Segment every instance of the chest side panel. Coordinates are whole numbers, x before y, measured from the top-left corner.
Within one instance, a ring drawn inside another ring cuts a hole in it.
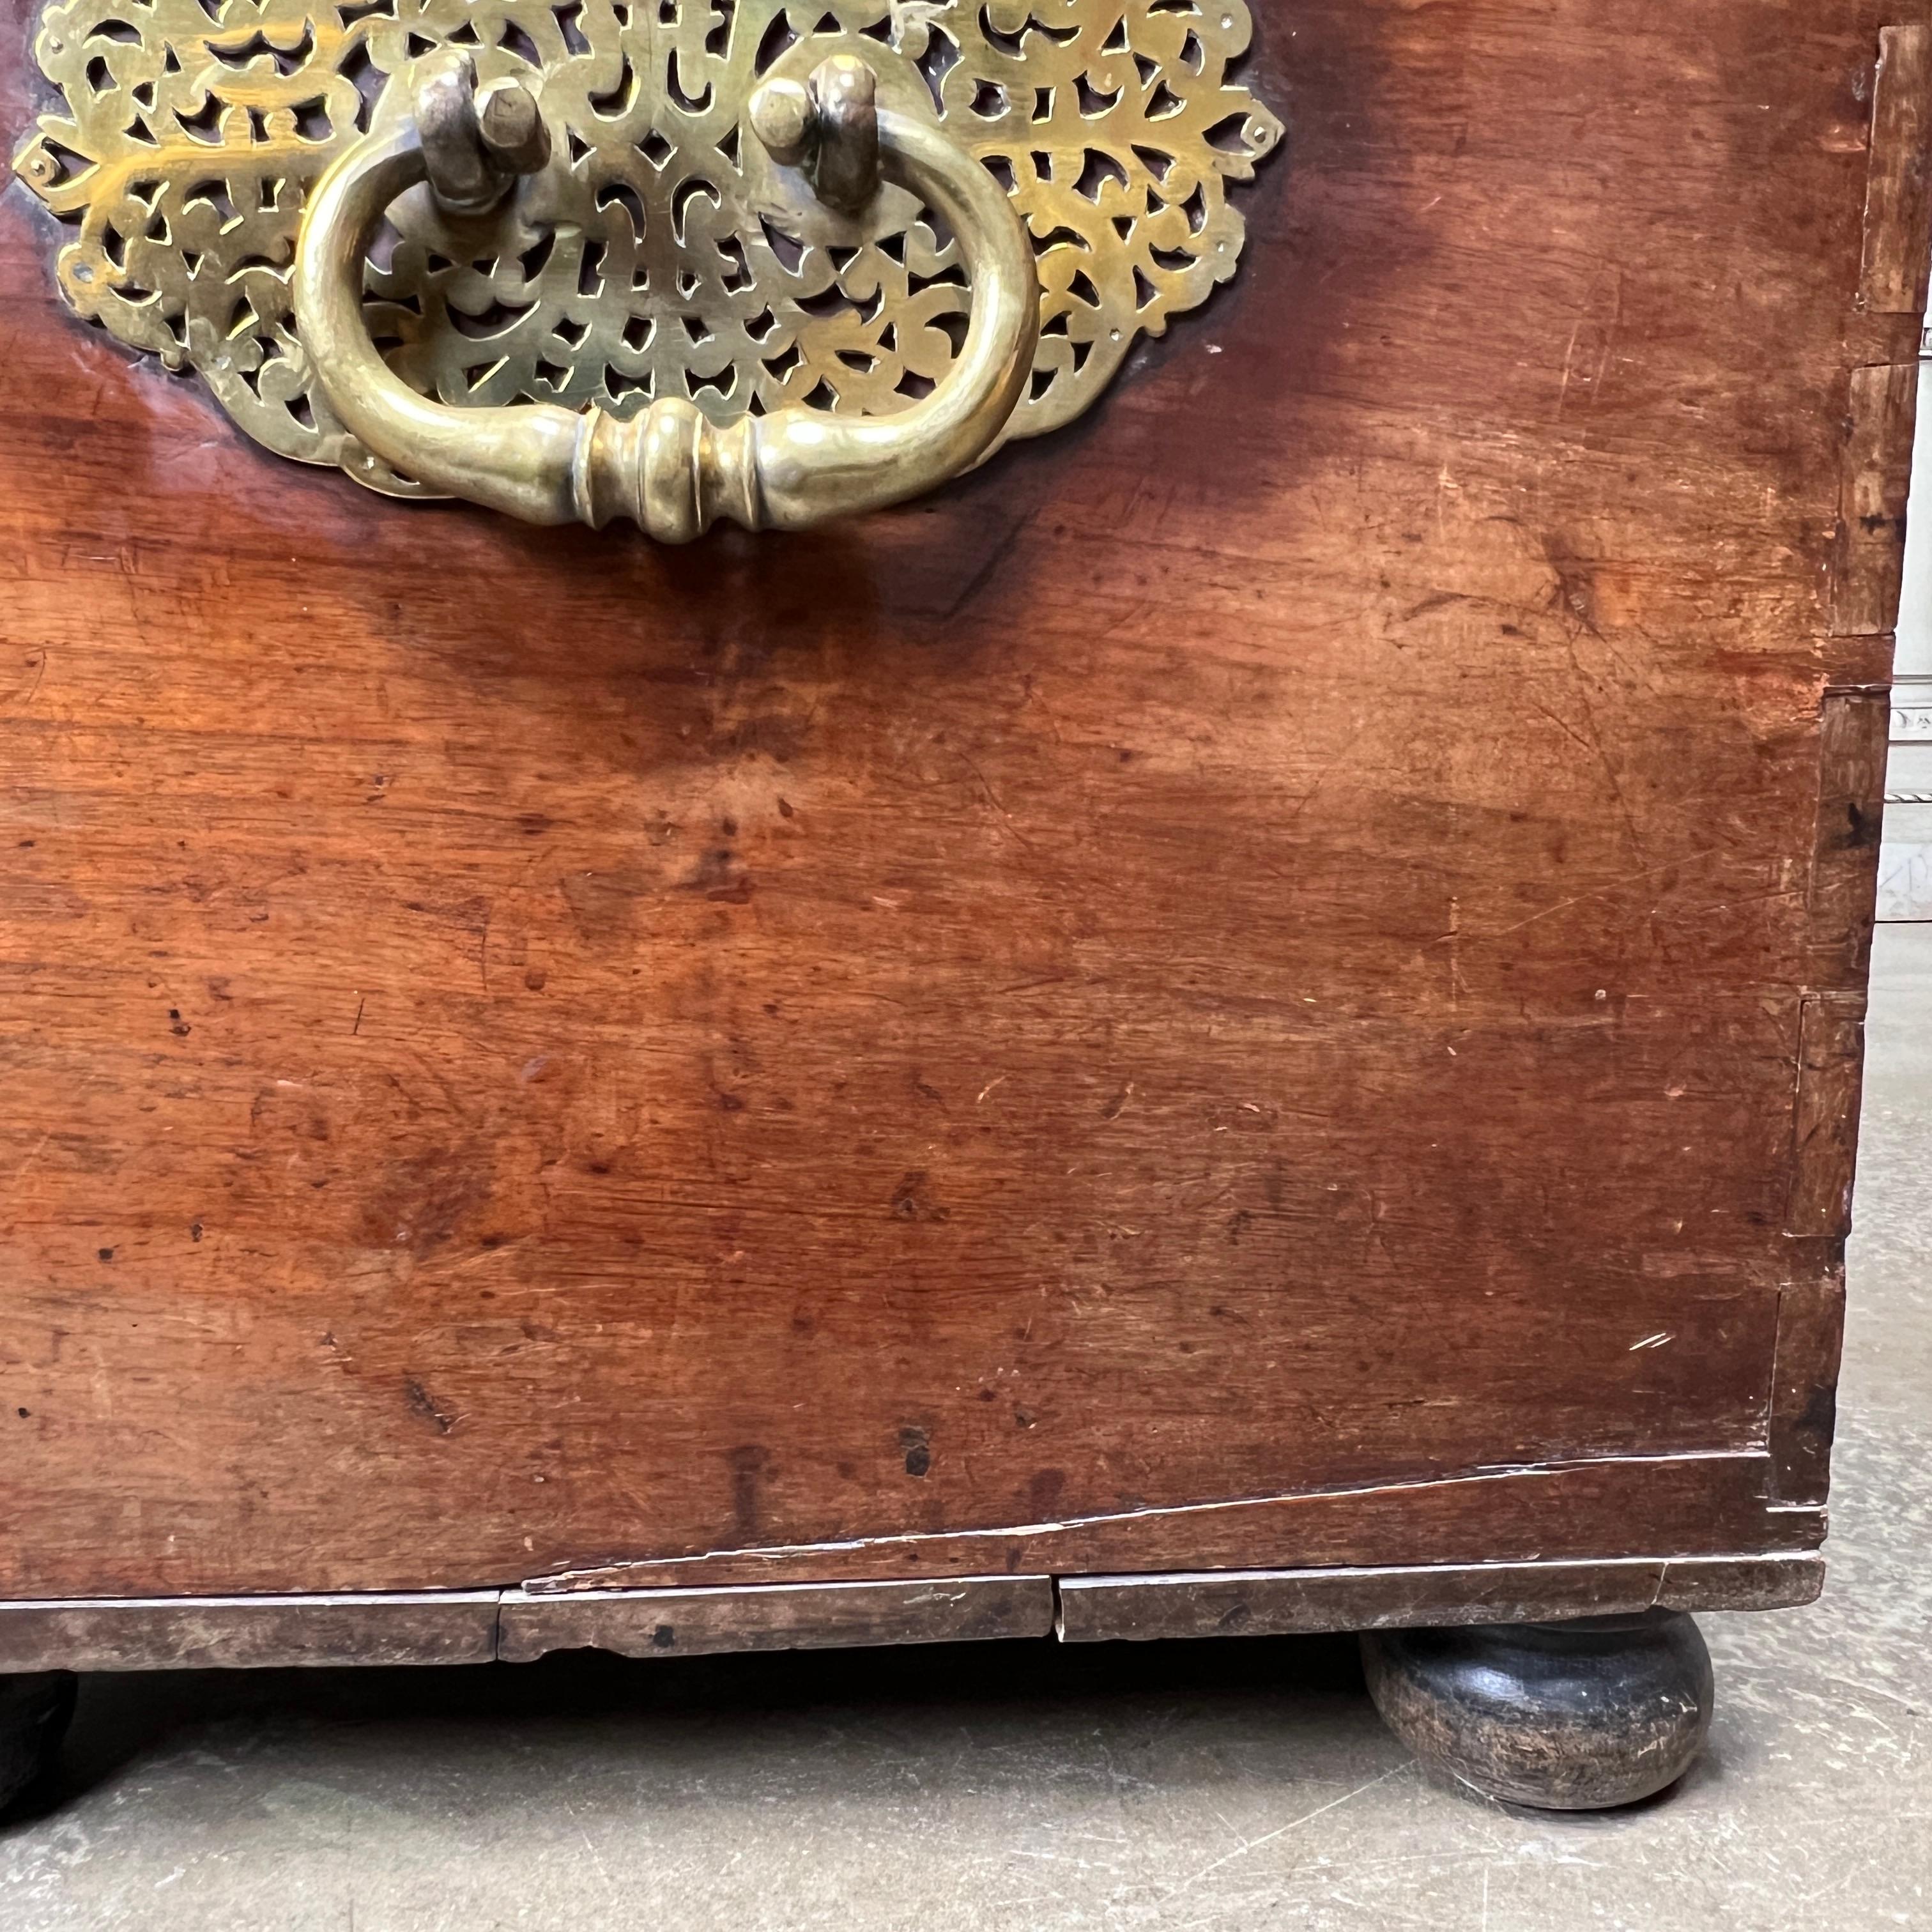
[[[1828,1331],[1838,1237],[1830,1174],[1801,1160],[1800,1067],[1856,1068],[1856,928],[1866,839],[1820,817],[1823,694],[1875,675],[1874,622],[1835,618],[1850,370],[1910,354],[1913,318],[1858,312],[1879,16],[1865,4],[1313,4],[1260,7],[1252,80],[1289,122],[1289,152],[1240,200],[1251,228],[1241,279],[1135,360],[1094,416],[918,506],[809,537],[717,536],[686,553],[376,499],[245,444],[195,388],[139,367],[62,313],[46,271],[53,233],[17,189],[0,205],[0,508],[14,566],[0,668],[4,1336],[0,1594],[452,1586],[782,1546],[815,1574],[1049,1562],[1038,1526],[1099,1522],[1065,1560],[1110,1569],[1747,1552],[1816,1541],[1821,1469],[1773,1448],[1777,1419],[1820,1400],[1814,1358],[1778,1359],[1780,1306]],[[1820,962],[1820,826],[1849,892]],[[18,122],[38,100],[11,29],[3,97]]]

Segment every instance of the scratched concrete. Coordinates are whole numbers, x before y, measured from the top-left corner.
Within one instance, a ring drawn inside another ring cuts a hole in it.
[[[493,1932],[495,1928],[963,1931],[1076,1928],[1462,1927],[1520,1932],[1579,1927],[1849,1932],[1932,1925],[1932,926],[1881,934],[1829,1592],[1813,1611],[1705,1620],[1719,1671],[1719,1708],[1708,1757],[1668,1799],[1624,1814],[1567,1820],[1508,1811],[1432,1785],[1375,1720],[1346,1641],[1257,1642],[1060,1650],[1049,1645],[632,1665],[583,1656],[494,1671],[190,1676],[89,1683],[55,1808],[0,1829],[0,1924],[12,1932],[127,1927],[143,1932]]]

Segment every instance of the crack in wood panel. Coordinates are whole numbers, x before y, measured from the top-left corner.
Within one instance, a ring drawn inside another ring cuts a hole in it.
[[[688,1556],[629,1558],[524,1580],[530,1595],[701,1582],[857,1580],[998,1573],[1316,1567],[1358,1555],[1368,1541],[1420,1562],[1598,1558],[1605,1552],[1576,1543],[1578,1523],[1619,1514],[1694,1554],[1738,1549],[1761,1537],[1766,1550],[1810,1549],[1822,1539],[1822,1519],[1766,1511],[1771,1486],[1769,1455],[1760,1449],[1623,1456],[1513,1466],[1392,1484],[1136,1510],[1069,1520],[711,1551]]]

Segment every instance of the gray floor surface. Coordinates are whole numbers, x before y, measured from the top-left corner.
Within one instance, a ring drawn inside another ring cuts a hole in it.
[[[1828,1594],[1810,1611],[1704,1619],[1718,1670],[1718,1710],[1708,1757],[1667,1798],[1618,1815],[1562,1819],[1507,1810],[1432,1784],[1376,1720],[1346,1640],[1264,1641],[1061,1649],[1049,1644],[633,1664],[586,1655],[497,1670],[188,1675],[88,1682],[60,1784],[37,1814],[0,1827],[0,1928],[118,1928],[166,1932],[451,1932],[915,1928],[1470,1928],[1475,1932],[1634,1928],[1860,1932],[1932,1924],[1932,926],[1880,934]]]

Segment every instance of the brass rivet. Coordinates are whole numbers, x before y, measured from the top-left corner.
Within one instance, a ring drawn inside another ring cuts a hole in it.
[[[806,157],[815,130],[816,112],[807,88],[800,82],[782,79],[764,83],[754,94],[749,106],[752,130],[763,146],[782,166],[794,166]]]
[[[539,172],[550,158],[550,142],[536,97],[524,82],[512,76],[488,82],[475,96],[478,129],[483,143],[499,164],[513,173],[525,175]]]

